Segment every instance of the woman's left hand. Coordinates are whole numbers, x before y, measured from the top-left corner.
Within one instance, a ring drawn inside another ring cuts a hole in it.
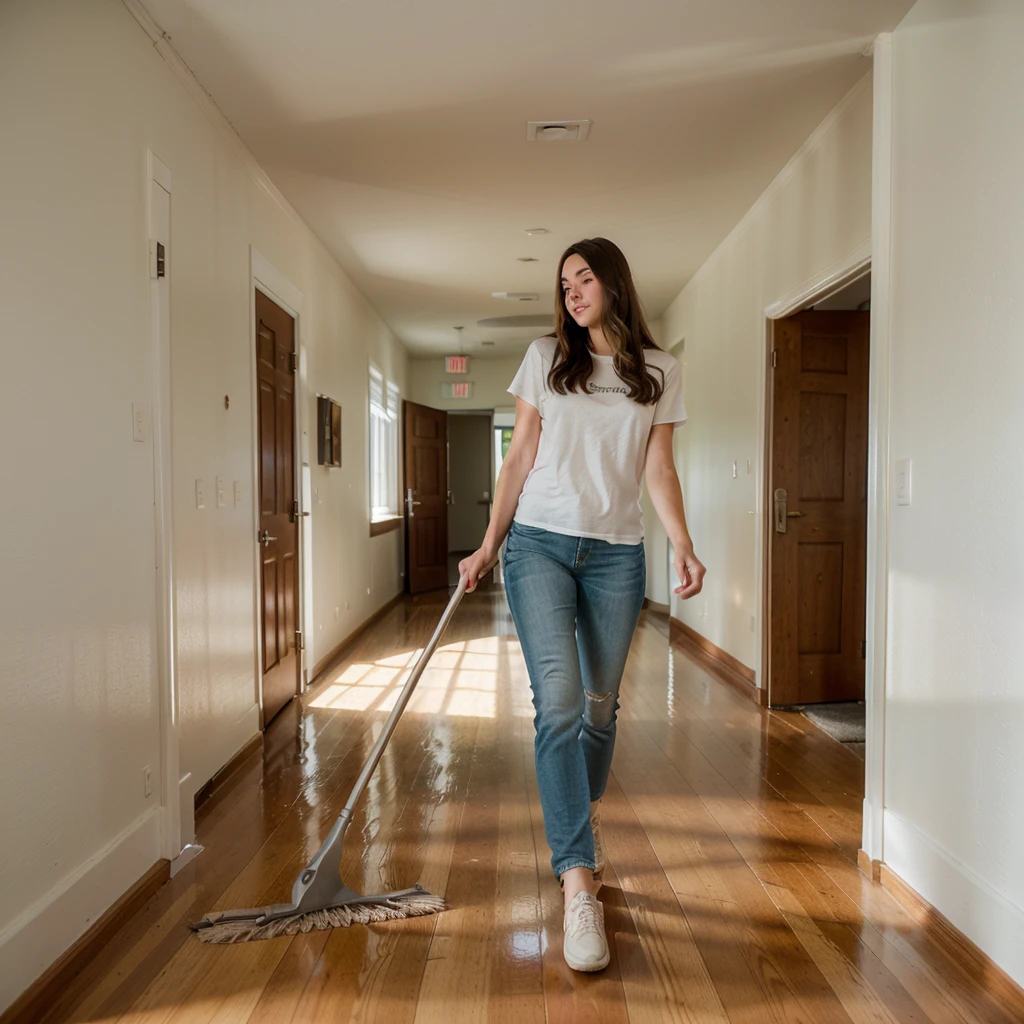
[[[674,569],[682,584],[675,589],[674,593],[684,600],[694,596],[701,591],[707,568],[696,558],[692,548],[682,548],[674,550]]]

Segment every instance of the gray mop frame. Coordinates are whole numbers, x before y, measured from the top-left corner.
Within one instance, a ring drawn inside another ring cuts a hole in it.
[[[293,882],[291,903],[265,905],[261,907],[217,912],[190,926],[195,932],[220,924],[249,922],[257,928],[280,919],[361,904],[394,904],[401,907],[401,901],[429,896],[428,892],[418,884],[411,888],[373,895],[361,895],[350,888],[339,878],[344,835],[353,817],[355,807],[379,762],[410,698],[466,591],[467,581],[464,576],[451,598],[430,640],[419,657],[342,811],[316,854]]]

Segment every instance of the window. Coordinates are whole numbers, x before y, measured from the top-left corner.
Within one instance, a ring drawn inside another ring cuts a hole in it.
[[[399,391],[395,384],[385,381],[379,370],[370,366],[370,419],[369,428],[370,450],[370,489],[371,521],[374,522],[398,516],[398,419]]]
[[[495,426],[495,488],[498,476],[501,470],[501,467],[510,447],[514,428],[510,427]]]

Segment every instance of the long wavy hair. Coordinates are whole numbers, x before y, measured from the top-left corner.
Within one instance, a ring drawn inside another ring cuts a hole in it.
[[[613,353],[613,365],[616,373],[628,389],[628,396],[642,405],[655,404],[664,391],[664,373],[656,366],[657,376],[646,366],[644,349],[658,349],[645,320],[627,260],[621,250],[610,240],[598,237],[577,242],[565,251],[558,264],[555,311],[555,330],[551,336],[557,340],[557,350],[548,379],[549,386],[557,393],[564,394],[581,390],[590,394],[588,383],[594,368],[589,342],[589,329],[577,324],[566,308],[565,295],[561,281],[564,264],[571,255],[580,255],[601,284],[604,298],[600,325]]]

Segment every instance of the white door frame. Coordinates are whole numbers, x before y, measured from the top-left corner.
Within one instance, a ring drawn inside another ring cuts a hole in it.
[[[160,713],[160,794],[161,809],[160,852],[174,866],[193,839],[193,822],[182,820],[182,791],[191,800],[190,788],[180,780],[180,720],[176,670],[175,597],[171,439],[171,388],[170,282],[173,257],[170,236],[171,171],[151,150],[147,150],[146,193],[150,291],[151,426],[154,482],[154,524],[156,584],[156,663]],[[155,266],[155,245],[158,240],[165,245],[165,277],[157,278]],[[165,204],[154,202],[154,187],[166,192],[166,224],[161,209]]]
[[[867,712],[865,784],[861,849],[873,863],[884,861],[883,828],[885,796],[884,784],[888,574],[889,570],[890,388],[891,207],[892,114],[893,78],[892,33],[879,34],[873,48],[872,263],[869,411],[868,428],[867,555],[866,690]]]
[[[307,553],[311,551],[311,516],[304,515],[309,471],[309,446],[306,426],[307,354],[304,342],[303,294],[254,247],[250,246],[251,272],[249,332],[252,458],[252,516],[250,533],[253,548],[255,676],[255,698],[259,711],[261,730],[265,725],[263,718],[263,683],[262,584],[258,543],[256,533],[260,515],[259,498],[260,450],[259,425],[259,383],[255,344],[256,328],[256,310],[255,291],[260,291],[284,310],[295,322],[295,340],[298,363],[295,381],[294,465],[295,469],[294,492],[300,508],[297,561],[298,575],[298,622],[304,638],[304,649],[298,650],[300,689],[304,690],[308,684],[308,649],[312,636],[309,620],[312,609],[311,585],[312,577],[307,564]]]

